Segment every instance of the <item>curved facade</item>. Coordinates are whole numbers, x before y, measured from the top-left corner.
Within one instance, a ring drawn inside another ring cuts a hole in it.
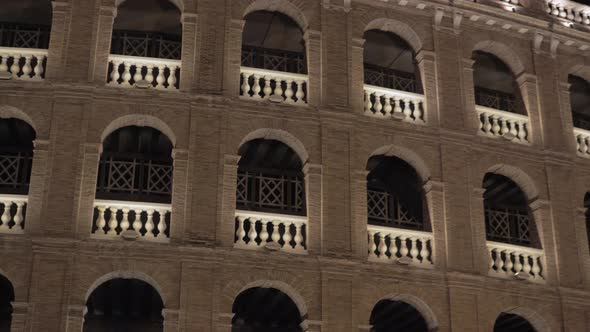
[[[98,309],[108,305],[97,291],[116,285],[134,284],[137,289],[149,289],[156,304],[147,315],[154,331],[243,331],[284,326],[288,331],[500,331],[590,331],[590,269],[588,193],[590,189],[590,120],[586,120],[584,89],[577,89],[575,111],[570,101],[570,75],[589,80],[590,7],[569,1],[490,0],[471,2],[414,0],[394,1],[364,0],[175,0],[161,7],[180,15],[181,31],[158,31],[159,27],[177,26],[177,22],[158,22],[157,1],[142,10],[133,0],[88,0],[34,1],[36,10],[51,10],[51,25],[28,16],[18,25],[20,8],[11,8],[5,18],[0,5],[0,26],[13,37],[0,37],[0,137],[23,138],[21,127],[33,132],[33,153],[17,144],[0,143],[0,280],[11,296],[0,295],[0,331],[82,331],[89,316],[95,327],[113,323]],[[390,186],[384,191],[371,184],[369,159],[395,159],[391,177],[381,164],[378,172]],[[366,31],[391,33],[402,44],[386,45],[388,38],[376,39],[370,67],[364,59]],[[142,29],[116,21],[117,7],[125,3],[125,17],[146,17]],[[120,158],[105,163],[104,141],[115,132],[118,138],[108,140]],[[427,226],[411,228],[411,210],[417,210]],[[393,180],[411,175],[410,186]],[[481,53],[493,60],[480,64]],[[164,195],[163,201],[141,198]],[[251,309],[260,304],[264,314]],[[29,191],[13,191],[25,185]]]

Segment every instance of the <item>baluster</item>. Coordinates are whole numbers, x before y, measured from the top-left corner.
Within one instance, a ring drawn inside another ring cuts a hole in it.
[[[522,271],[522,265],[520,257],[521,256],[520,253],[516,252],[514,254],[515,259],[514,270],[515,268],[515,273],[518,273]]]
[[[23,207],[25,203],[23,202],[15,202],[17,209],[13,218],[14,223],[13,230],[22,230],[25,228],[21,225],[24,219],[22,213]]]
[[[139,81],[143,80],[143,76],[142,71],[144,66],[142,65],[144,64],[136,63],[135,66],[135,73],[133,76],[134,83],[136,83]]]
[[[396,257],[397,249],[395,241],[395,237],[394,239],[390,233],[390,242],[388,248],[390,254],[389,259],[395,259]]]
[[[154,227],[153,216],[154,210],[152,209],[150,209],[146,211],[147,213],[147,218],[144,228],[145,226],[146,231],[145,236],[152,235],[155,237],[155,235],[153,232]]]
[[[39,80],[43,79],[42,75],[44,74],[44,68],[43,63],[45,59],[45,56],[43,55],[38,57],[37,58],[37,63],[34,69],[34,74],[33,78]]]
[[[527,135],[527,129],[525,124],[524,121],[518,121],[517,123],[519,128],[518,135],[518,137],[521,142],[524,141]]]
[[[417,263],[421,263],[420,262],[418,258],[418,254],[419,252],[417,248],[417,238],[415,237],[410,237],[411,246],[410,253],[411,257],[412,255],[412,260]]]
[[[15,54],[11,57],[13,57],[13,62],[10,68],[10,72],[15,76],[13,77],[19,77],[20,68],[20,64],[19,64],[21,57],[21,55],[19,54]]]
[[[8,56],[5,54],[0,54],[0,73],[3,73],[8,72],[8,65],[7,67],[8,60]]]
[[[381,101],[381,94],[377,93],[375,93],[374,111],[375,111],[374,115],[380,117],[384,116],[383,115],[381,112],[381,111],[383,107]]]
[[[582,15],[580,11],[577,11],[573,14],[575,14],[575,22],[580,23],[582,22]]]
[[[117,61],[113,61],[113,68],[111,74],[111,80],[109,84],[114,85],[118,85],[119,83],[118,81],[121,75],[120,76],[119,70],[121,63],[122,62]]]
[[[565,18],[567,15],[565,7],[560,7],[560,9],[559,16],[563,18]]]
[[[512,258],[511,253],[512,255],[512,251],[508,250],[504,250],[505,258],[505,265],[506,272],[507,274],[511,274],[513,273],[512,271],[513,265]]]
[[[372,115],[372,113],[371,109],[373,105],[370,99],[371,95],[369,92],[370,91],[365,90],[365,109],[364,111],[365,115]]]
[[[424,239],[420,239],[421,244],[421,248],[420,253],[419,253],[422,258],[422,263],[428,263],[430,254],[429,250],[427,249],[427,245],[428,241],[427,240],[423,238]]]
[[[588,147],[586,143],[586,141],[583,135],[578,135],[577,138],[577,149],[580,153],[584,154],[588,151]]]
[[[409,252],[407,242],[407,238],[404,236],[399,236],[401,242],[400,246],[400,250],[401,258],[403,258],[407,257]]]
[[[11,219],[10,209],[13,202],[9,201],[2,201],[4,202],[0,202],[4,205],[4,211],[0,219],[3,222],[0,226],[0,231],[6,231],[10,230],[9,223]]]
[[[493,250],[496,254],[495,264],[497,273],[504,273],[504,270],[502,269],[504,265],[504,261],[502,259],[501,255],[501,251],[498,249],[493,249]]]
[[[584,146],[583,154],[585,154],[590,153],[590,146],[589,141],[590,143],[590,137],[582,137],[583,146]]]
[[[574,12],[573,8],[570,8],[568,12],[567,17],[570,20],[574,20]]]
[[[120,225],[121,230],[121,234],[127,230],[128,230],[130,225],[129,218],[129,209],[127,208],[122,208],[122,219]]]
[[[553,9],[551,13],[553,14],[551,15],[558,16],[559,16],[559,9],[556,4],[552,4],[552,7]]]
[[[176,65],[172,65],[174,66],[169,67],[170,75],[169,73],[168,82],[168,86],[165,88],[172,89],[176,89],[177,78],[176,73],[177,66]]]
[[[374,237],[375,237],[375,232],[371,230],[369,230],[368,233],[369,237],[368,241],[369,241],[368,245],[369,249],[369,257],[375,258],[377,257],[375,252],[377,248]]]
[[[410,105],[410,100],[406,98],[407,99],[403,99],[404,104],[403,111],[404,117],[405,115],[404,121],[410,122],[414,120],[411,118],[412,112]]]
[[[27,55],[24,57],[25,61],[22,68],[22,74],[21,79],[26,80],[27,80],[31,78],[30,73],[32,72],[31,61],[31,55]]]
[[[498,118],[496,115],[492,115],[492,132],[493,136],[498,136],[498,135],[500,131],[500,127],[498,123]]]
[[[122,75],[122,80],[123,78],[122,84],[124,85],[128,85],[129,87],[131,78],[132,77],[130,71],[131,66],[130,63],[126,62],[123,63],[124,67],[124,71]]]
[[[512,120],[510,120],[510,134],[514,137],[513,140],[517,139],[518,131],[516,127],[516,121]]]
[[[531,268],[532,268],[530,264],[529,259],[530,256],[527,254],[523,254],[523,271],[527,277],[530,277]]]
[[[304,99],[305,95],[303,88],[304,84],[304,81],[300,80],[297,80],[296,83],[296,87],[297,89],[295,97],[297,98],[297,103],[305,103]]]
[[[393,115],[395,116],[397,114],[402,114],[402,109],[400,105],[400,99],[398,98],[394,98],[394,102]]]
[[[414,101],[414,110],[413,114],[415,121],[423,123],[425,122],[422,118],[422,107],[423,103],[422,102]]]
[[[102,206],[97,206],[98,213],[98,217],[96,222],[97,230],[98,231],[99,231],[103,234],[105,234],[104,228],[106,225],[105,214],[108,207]]]
[[[275,88],[273,94],[273,95],[281,97],[283,96],[282,81],[281,79],[275,78]]]
[[[275,220],[273,220],[272,223],[272,232],[271,239],[273,243],[279,244],[280,236],[280,232],[279,228],[280,222]]]
[[[269,234],[267,228],[268,224],[268,220],[261,220],[263,219],[260,220],[261,226],[261,231],[259,235],[261,242],[260,241],[260,246],[264,246],[266,244],[269,237]]]
[[[508,121],[505,119],[501,118],[499,119],[501,127],[501,131],[500,132],[502,136],[509,132],[510,130],[508,126]]]
[[[146,65],[147,69],[145,77],[145,79],[148,83],[149,81],[150,86],[153,86],[154,77],[153,74],[154,69],[154,65],[150,64],[148,64]]]
[[[243,72],[241,73],[242,77],[242,84],[241,88],[242,94],[243,96],[250,97],[250,91],[251,87],[249,83],[249,74],[245,72]]]
[[[489,116],[487,113],[483,113],[483,120],[484,122],[483,127],[485,134],[491,135],[492,134],[491,131],[492,126],[489,120]]]
[[[540,258],[540,256],[536,255],[531,255],[532,259],[532,268],[531,270],[534,278],[537,279],[539,276],[540,278],[540,265],[538,261]]]
[[[164,84],[166,80],[165,75],[165,70],[166,66],[164,65],[159,65],[157,66],[158,72],[156,78],[156,88],[160,89],[164,89],[165,88]]]
[[[590,23],[590,15],[585,15],[583,21],[584,24],[589,25]]]
[[[287,79],[286,82],[285,96],[286,102],[290,103],[294,103],[293,97],[294,93],[292,86],[293,80],[291,79]]]
[[[271,81],[271,77],[267,75],[264,78],[265,83],[263,91],[263,98],[269,98],[272,93]]]
[[[248,218],[250,226],[248,233],[248,236],[249,240],[248,245],[256,247],[258,245],[256,241],[257,234],[256,227],[256,220],[253,218]]]
[[[135,230],[140,236],[141,234],[141,230],[143,225],[141,221],[141,215],[142,211],[140,210],[134,210],[135,214],[135,219],[132,225],[133,230]]]
[[[301,230],[302,226],[302,224],[298,222],[296,222],[295,224],[294,222],[295,228],[295,234],[294,239],[295,245],[294,249],[304,249],[303,242],[303,238]]]
[[[387,235],[382,232],[380,232],[378,233],[379,239],[379,247],[378,245],[379,257],[381,259],[386,259],[388,258],[386,254],[387,249],[386,240],[385,242],[386,236]]]
[[[253,90],[253,94],[252,97],[255,98],[262,98],[260,95],[261,88],[260,85],[260,76],[256,74],[253,75],[254,79],[253,86],[252,92]]]
[[[388,95],[384,95],[384,107],[383,109],[385,118],[386,117],[391,117],[392,108],[391,101],[391,97]]]
[[[489,249],[488,247],[490,261],[489,262],[489,270],[492,271],[495,265],[495,261],[493,255],[494,249]]]
[[[167,210],[160,210],[158,211],[159,215],[159,222],[157,227],[159,234],[158,232],[158,236],[165,237],[166,237],[165,230],[166,232],[167,226],[165,220],[166,218]]]
[[[284,247],[291,249],[292,247],[291,243],[290,243],[292,239],[291,230],[291,222],[290,222],[283,223],[284,227],[285,227],[283,237]]]
[[[242,217],[238,216],[237,218],[238,224],[238,228],[236,232],[237,239],[236,241],[237,243],[242,245],[245,244],[244,238],[246,234],[244,227],[244,220]]]
[[[113,209],[108,224],[109,230],[108,228],[107,234],[110,235],[116,235],[116,229],[118,225],[117,216],[118,209]]]

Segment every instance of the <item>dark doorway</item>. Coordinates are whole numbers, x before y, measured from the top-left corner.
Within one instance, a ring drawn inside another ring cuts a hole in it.
[[[370,324],[373,326],[371,332],[428,332],[428,324],[424,318],[416,308],[406,302],[393,300],[380,300],[374,308],[371,314]]]
[[[1,275],[0,276],[0,332],[10,332],[11,323],[12,307],[11,303],[14,301],[14,291],[13,287],[11,283],[8,279]]]
[[[505,313],[501,313],[498,317],[495,323],[494,328],[494,332],[536,332],[535,328],[524,318],[520,316],[515,314]]]
[[[234,316],[232,322],[232,332],[302,332],[300,325],[302,322],[302,318],[296,305],[288,295],[274,288],[266,288],[256,287],[246,290],[237,296],[233,305],[233,310]]]

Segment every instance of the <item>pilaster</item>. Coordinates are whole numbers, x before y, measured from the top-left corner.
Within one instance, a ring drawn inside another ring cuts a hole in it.
[[[84,323],[84,317],[87,311],[86,305],[68,305],[67,310],[66,328],[65,332],[82,332]]]
[[[587,230],[588,224],[586,221],[587,208],[580,207],[576,209],[575,214],[575,225],[577,242],[576,242],[578,250],[578,258],[580,266],[582,270],[584,289],[590,289],[590,247]]]
[[[99,85],[105,85],[106,81],[108,69],[108,58],[110,53],[113,29],[114,20],[117,14],[117,7],[101,6],[98,13],[98,21],[95,34],[96,36],[94,53],[92,58],[90,79]]]
[[[554,225],[552,221],[552,213],[549,201],[538,199],[530,204],[530,210],[536,223],[539,236],[543,247],[545,259],[542,272],[547,284],[553,286],[559,285],[557,259],[558,255],[556,251],[557,249],[554,240],[555,232]]]
[[[186,233],[185,226],[185,211],[187,200],[187,186],[189,182],[188,177],[188,150],[180,149],[175,148],[172,152],[173,161],[173,174],[172,197],[172,201],[170,239],[174,242],[183,242]]]
[[[195,79],[199,64],[199,56],[197,40],[197,22],[198,18],[197,14],[187,13],[183,13],[181,17],[182,27],[182,47],[181,58],[180,81],[179,87],[181,91],[193,91],[196,87]]]
[[[305,175],[306,202],[308,223],[307,226],[307,249],[309,254],[321,254],[322,250],[322,177],[322,165],[308,163],[302,168]]]
[[[92,226],[94,211],[94,200],[96,196],[96,190],[99,162],[100,156],[102,152],[102,144],[98,143],[88,143],[83,145],[83,161],[81,178],[82,180],[79,201],[77,223],[76,231],[79,238],[86,238],[90,237]]]
[[[352,92],[350,97],[351,101],[351,107],[354,112],[360,114],[364,113],[364,47],[365,39],[359,38],[352,38],[352,47],[350,75],[351,79],[350,90]]]
[[[64,61],[65,56],[64,52],[67,38],[69,33],[68,28],[71,14],[70,9],[70,3],[63,1],[52,1],[52,18],[50,40],[46,69],[46,79],[51,80],[61,79],[65,70],[64,65]]]
[[[321,38],[321,32],[319,31],[307,29],[304,34],[305,45],[306,45],[308,76],[307,101],[309,106],[319,106],[322,99],[322,86],[323,82],[322,78],[321,55],[321,47],[322,43]]]
[[[237,176],[238,164],[241,156],[235,155],[225,155],[223,161],[223,172],[221,206],[220,218],[217,222],[216,242],[220,244],[223,247],[232,247],[234,242],[235,217],[236,201]]]
[[[32,312],[30,304],[25,302],[13,302],[11,303],[13,311],[11,317],[11,321],[10,332],[26,332],[30,331],[31,326],[30,321]]]
[[[351,175],[351,204],[353,224],[353,252],[354,256],[362,260],[366,260],[368,256],[367,225],[368,220],[367,213],[367,176],[369,172],[365,170],[355,170]]]
[[[473,68],[474,60],[462,58],[461,69],[462,83],[464,103],[463,120],[465,128],[468,132],[475,135],[479,129],[480,120],[478,117],[476,110],[475,97],[474,78],[473,76],[474,72]]]
[[[239,19],[232,19],[228,21],[226,28],[225,41],[225,57],[223,87],[223,95],[230,97],[237,97],[240,93],[240,72],[241,60],[242,38],[243,29],[246,21]]]
[[[558,91],[559,105],[560,113],[563,120],[563,125],[561,128],[563,131],[565,141],[563,145],[559,151],[567,150],[573,155],[577,155],[577,146],[576,139],[573,133],[574,126],[573,121],[573,116],[571,108],[570,89],[570,84],[567,82],[559,82],[558,85],[559,93]]]
[[[164,319],[163,326],[163,332],[178,332],[179,330],[179,318],[180,314],[179,310],[173,309],[163,309],[162,311],[163,321]]]
[[[539,107],[539,99],[537,85],[537,76],[525,73],[524,73],[519,76],[516,79],[520,89],[525,107],[527,111],[529,119],[528,136],[528,141],[532,143],[532,145],[539,148],[544,148],[545,140],[548,134],[548,131],[544,131],[547,126],[543,126],[544,120]]]
[[[470,212],[472,223],[472,227],[473,231],[472,235],[472,239],[474,250],[474,258],[475,272],[484,276],[489,273],[489,263],[490,259],[488,250],[487,249],[487,238],[485,220],[484,195],[486,189],[477,187],[473,189],[470,199],[470,203],[471,207]]]
[[[424,185],[424,191],[428,209],[430,222],[432,227],[431,232],[434,239],[434,250],[432,260],[436,270],[444,270],[446,267],[446,252],[445,227],[444,186],[442,182],[430,180]]]
[[[416,56],[416,60],[420,73],[421,80],[423,87],[425,99],[425,113],[424,118],[427,124],[427,125],[435,127],[439,125],[438,96],[438,92],[436,72],[436,60],[435,53],[430,51],[420,50]]]
[[[34,149],[32,165],[28,195],[27,212],[25,224],[25,232],[28,234],[38,234],[42,232],[42,218],[45,199],[45,193],[47,185],[47,181],[49,152],[49,141],[38,139],[34,141]]]

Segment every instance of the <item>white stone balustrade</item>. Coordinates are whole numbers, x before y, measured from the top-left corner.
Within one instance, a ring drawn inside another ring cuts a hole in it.
[[[131,87],[136,86],[136,82],[143,82],[142,87],[150,86],[157,89],[172,90],[178,89],[177,85],[179,79],[178,74],[182,61],[175,60],[118,55],[110,55],[109,57],[109,64],[110,62],[107,84],[112,86]]]
[[[433,268],[433,238],[432,233],[395,228],[371,225],[367,225],[368,241],[368,257],[370,261],[383,262],[397,262],[404,265],[410,264],[423,267]]]
[[[307,254],[307,218],[303,217],[259,212],[237,210],[235,214],[236,228],[234,247],[246,249],[272,249],[301,254]]]
[[[548,14],[557,17],[571,21],[571,23],[577,23],[585,25],[590,25],[590,7],[584,5],[573,1],[561,0],[551,0],[546,2],[546,10]]]
[[[44,49],[30,49],[22,48],[0,47],[0,75],[6,75],[10,73],[14,79],[35,81],[36,80],[44,80],[45,65],[45,61],[49,52]]]
[[[18,195],[6,195],[0,194],[0,211],[2,211],[0,218],[0,233],[14,233],[19,234],[24,232],[25,210],[28,200],[28,196]]]
[[[530,142],[529,120],[527,116],[498,110],[478,105],[476,105],[476,109],[479,121],[479,134],[489,137],[502,137],[510,141],[523,144],[529,144]]]
[[[369,85],[364,85],[364,95],[365,107],[364,111],[365,115],[376,117],[397,119],[412,123],[421,124],[425,124],[425,99],[423,95]]]
[[[267,99],[272,101],[283,102],[298,105],[307,105],[307,93],[308,77],[307,75],[245,67],[241,67],[241,76],[242,82],[240,95],[245,98],[257,100],[262,100]]]
[[[579,128],[574,128],[573,132],[575,140],[576,140],[576,147],[578,155],[585,157],[590,158],[590,131]]]
[[[97,212],[97,217],[94,223],[93,232],[93,237],[100,238],[117,238],[127,231],[135,231],[138,239],[145,240],[165,242],[169,240],[169,231],[166,221],[169,217],[171,212],[171,204],[163,204],[119,201],[99,200],[95,200],[94,207]]]
[[[490,261],[489,266],[489,275],[509,278],[528,279],[532,281],[540,282],[544,282],[543,269],[544,253],[542,249],[539,249],[489,241],[487,241],[487,246]]]

